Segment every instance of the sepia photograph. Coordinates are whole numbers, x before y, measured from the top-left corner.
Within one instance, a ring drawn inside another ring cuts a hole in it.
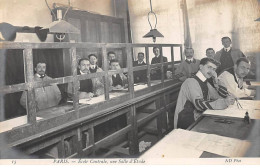
[[[260,0],[0,0],[0,165],[138,165],[260,165]]]

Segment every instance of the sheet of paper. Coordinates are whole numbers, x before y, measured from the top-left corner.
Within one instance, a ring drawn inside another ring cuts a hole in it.
[[[252,119],[260,119],[260,110],[249,110],[239,109],[227,108],[229,109],[221,110],[206,110],[203,114],[203,115],[207,115],[222,116],[226,116],[240,118],[244,118],[246,112],[247,112],[249,113],[249,117]]]
[[[8,131],[14,128],[22,125],[27,124],[27,116],[23,116],[19,117],[8,120],[0,122],[0,133]],[[43,119],[40,117],[36,117],[36,121],[37,120]]]
[[[232,157],[243,157],[250,146],[250,142],[236,139],[227,137],[225,137],[213,134],[208,134],[203,140],[200,144],[196,149],[199,150],[205,151],[223,156]]]
[[[254,109],[260,109],[260,101],[258,100],[238,100],[241,105],[243,109],[249,109],[247,110]],[[234,105],[229,106],[228,108],[231,109],[231,108],[234,109],[238,109],[237,103],[235,101]]]
[[[134,88],[135,91],[143,89],[148,87],[147,84],[138,84],[140,85],[135,85]]]
[[[205,138],[206,134],[202,133],[192,132],[194,131],[188,131],[180,129],[176,129],[171,132],[167,135],[161,140],[142,155],[140,158],[146,159],[148,160],[152,158],[157,159],[159,159],[157,161],[170,159],[171,158],[199,158],[203,152],[203,151],[194,148],[199,145],[201,141]]]
[[[209,115],[222,116],[226,116],[240,118],[244,118],[246,111],[248,111],[249,112],[249,116],[251,116],[250,113],[250,111],[249,110],[231,109],[233,108],[229,109],[230,108],[223,110],[207,110],[202,114],[205,115]]]

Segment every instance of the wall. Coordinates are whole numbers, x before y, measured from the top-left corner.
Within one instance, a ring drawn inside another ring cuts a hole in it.
[[[158,1],[152,0],[152,6],[153,10],[156,14],[157,18],[157,30],[164,35],[164,38],[157,38],[155,43],[175,43],[179,44],[183,43],[183,29],[182,18],[179,0],[162,0]],[[129,9],[130,13],[130,18],[132,31],[132,35],[133,43],[153,43],[153,40],[150,38],[143,38],[144,35],[150,31],[150,27],[147,16],[150,9],[150,4],[149,0],[128,0]],[[170,49],[165,49],[163,53],[170,60]],[[151,15],[151,22],[154,29],[155,21],[153,15]],[[144,49],[140,49],[136,52],[140,51],[144,52]],[[179,56],[178,51],[174,54]],[[150,53],[152,53],[152,51],[150,48]]]
[[[22,0],[0,0],[0,22],[6,22],[11,24],[14,26],[27,26],[32,27],[39,26],[44,27],[52,22],[52,17],[48,8],[44,0]],[[84,10],[95,13],[110,16],[114,16],[114,1],[112,0],[70,0],[70,3],[73,9]],[[35,34],[24,34],[18,33],[15,41],[40,42]],[[59,4],[68,5],[68,0],[48,0],[47,2],[52,9],[53,7],[53,3]],[[53,41],[53,35],[48,35],[46,42]],[[1,38],[1,32],[0,35]]]
[[[217,51],[222,48],[221,37],[225,36],[229,36],[232,40],[232,44],[234,48],[239,48],[248,56],[256,56],[256,54],[260,52],[260,22],[253,21],[260,17],[260,9],[259,11],[260,4],[255,0],[195,0],[187,0],[188,11],[190,24],[191,36],[193,46],[195,50],[195,53],[198,58],[201,58],[205,56],[205,52],[207,48],[212,47]]]
[[[260,49],[260,22],[255,22],[254,20],[260,17],[259,3],[255,0],[186,0],[188,9],[192,45],[195,50],[195,57],[200,59],[205,57],[205,52],[207,48],[212,47],[217,51],[222,48],[221,37],[226,36],[231,36],[234,48],[239,48],[248,56],[253,60],[259,55]],[[157,1],[153,0],[152,3],[154,12],[157,14],[158,20],[157,28],[164,36],[164,38],[158,38],[156,43],[183,43],[183,39],[184,35],[183,31],[182,14],[180,7],[181,0],[165,0]],[[142,38],[150,29],[147,19],[147,14],[150,10],[149,0],[128,0],[129,6],[133,40],[134,43],[152,43],[152,39],[146,39]]]
[[[52,20],[50,12],[47,6],[46,5],[45,0],[9,0],[0,0],[0,18],[1,22],[7,22],[13,25],[18,26],[44,26],[50,23]],[[74,9],[75,8],[105,15],[113,16],[113,0],[70,0],[71,5]],[[49,0],[47,1],[51,9],[53,3],[68,5],[68,0]]]

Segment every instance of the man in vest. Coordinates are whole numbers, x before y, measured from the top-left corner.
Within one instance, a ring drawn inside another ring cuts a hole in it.
[[[239,49],[234,49],[236,48],[231,47],[232,42],[230,38],[228,37],[224,37],[221,39],[223,47],[220,51],[216,52],[216,54],[214,58],[221,63],[220,67],[218,67],[217,71],[216,71],[218,75],[222,72],[229,68],[233,67],[237,60],[242,57],[246,57],[245,56]]]

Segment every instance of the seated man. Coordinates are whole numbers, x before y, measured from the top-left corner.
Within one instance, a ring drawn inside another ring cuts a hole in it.
[[[168,62],[167,57],[163,56],[160,55],[160,49],[157,47],[153,47],[153,52],[155,56],[152,59],[151,64],[154,64],[161,63],[161,58],[162,56],[162,61],[164,62]],[[160,80],[162,76],[161,69],[162,68],[157,68],[155,69],[151,69],[151,80]],[[164,71],[164,76],[166,80],[166,75],[168,67],[167,65],[163,67]]]
[[[207,109],[215,110],[227,108],[229,105],[234,104],[235,98],[231,96],[228,96],[228,92],[227,92],[226,88],[220,85],[217,90],[210,85],[207,81],[207,79],[211,78],[212,74],[216,69],[218,65],[214,59],[208,58],[204,58],[200,61],[199,70],[193,78],[189,78],[184,81],[181,87],[179,94],[175,111],[174,124],[174,128],[180,128],[185,129],[189,127],[194,121],[198,119],[203,112]]]
[[[134,83],[146,83],[147,81],[147,70],[142,70],[138,71],[134,71]],[[143,52],[139,52],[138,55],[138,60],[133,62],[133,66],[136,67],[134,66],[139,66],[146,65],[146,63],[144,61],[144,54]]]
[[[114,74],[109,77],[110,87],[111,85],[112,89],[123,89],[127,87],[128,86],[128,82],[127,77],[122,73],[118,73],[120,74]],[[120,64],[119,66],[119,61],[116,59],[114,59],[110,61],[110,70],[117,70],[121,69]]]
[[[242,98],[256,95],[256,91],[247,89],[248,87],[243,80],[244,77],[249,73],[250,69],[250,63],[248,59],[244,57],[240,58],[239,58],[235,64],[234,67],[230,68],[219,75],[218,79],[224,84],[228,91],[238,98]]]
[[[85,80],[80,80],[79,95],[79,99],[88,99],[92,98],[94,94],[93,93],[93,86],[92,81],[91,79],[87,79]],[[90,72],[89,70],[90,64],[89,60],[86,58],[81,58],[78,63],[78,67],[77,72],[78,75],[85,74],[89,74]],[[72,88],[72,83],[69,83],[68,86],[68,97],[72,97],[73,93]]]
[[[196,74],[199,69],[199,67],[200,61],[194,58],[194,52],[193,48],[185,48],[184,53],[186,57],[186,60],[181,62],[181,63],[177,69],[176,68],[175,74],[179,80],[184,81],[188,78],[192,77]]]
[[[37,88],[35,88],[35,96],[36,106],[37,110],[45,109],[50,107],[57,106],[59,103],[61,99],[61,93],[58,87],[54,84],[51,84],[48,86]],[[34,80],[35,82],[39,82],[46,81],[51,79],[53,79],[45,74],[46,70],[46,63],[40,62],[37,64],[36,65],[35,70],[36,72],[34,76]],[[23,93],[20,100],[20,104],[25,108],[26,108],[26,92],[23,92]]]
[[[104,94],[104,85],[103,78],[101,77],[97,77],[99,78],[92,78],[93,87],[94,95],[98,96]],[[90,65],[90,69],[89,67],[90,73],[103,72],[103,70],[99,67],[98,67],[97,63],[98,59],[96,55],[95,54],[91,54],[87,57],[89,57]]]

